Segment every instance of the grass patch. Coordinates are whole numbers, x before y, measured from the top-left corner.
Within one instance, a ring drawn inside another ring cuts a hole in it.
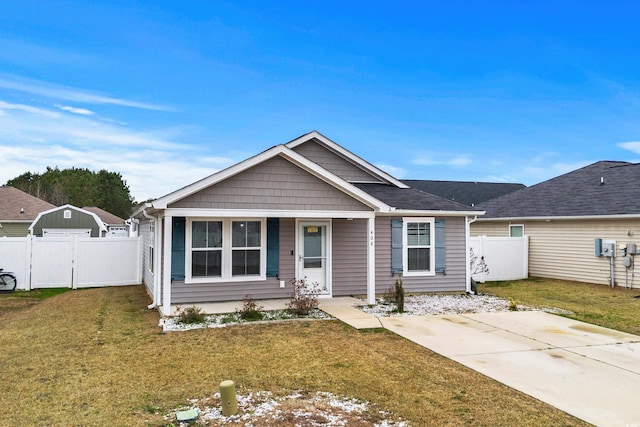
[[[204,399],[216,392],[221,380],[234,379],[239,395],[263,390],[283,397],[295,390],[309,393],[324,391],[369,402],[377,410],[387,411],[413,425],[512,425],[527,426],[550,425],[587,425],[581,421],[393,334],[382,331],[363,333],[334,320],[247,325],[167,334],[160,334],[158,313],[146,309],[149,300],[142,286],[93,289],[81,292],[69,292],[44,300],[29,309],[7,313],[0,325],[0,344],[6,361],[0,369],[4,391],[0,394],[3,425],[134,426],[162,426],[170,424],[163,416],[192,399]]]
[[[640,295],[640,289],[627,289],[620,287],[612,288],[608,286],[550,279],[535,278],[517,281],[489,282],[479,285],[480,292],[494,295],[500,297],[517,301],[521,304],[540,308],[547,307],[559,308],[574,313],[563,315],[570,318],[629,333],[640,334],[640,321],[638,315],[640,311],[640,300],[633,297]]]
[[[25,291],[19,290],[9,293],[0,293],[0,319],[9,312],[13,312],[23,310],[33,306],[39,303],[43,300],[61,294],[70,290],[69,288],[52,288],[50,289],[38,289],[30,291]]]

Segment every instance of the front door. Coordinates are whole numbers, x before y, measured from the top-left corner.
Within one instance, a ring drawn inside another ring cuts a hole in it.
[[[321,295],[331,295],[330,266],[330,223],[326,221],[303,222],[299,223],[299,241],[298,245],[299,251],[299,278],[306,278],[308,284],[312,284],[317,283]]]

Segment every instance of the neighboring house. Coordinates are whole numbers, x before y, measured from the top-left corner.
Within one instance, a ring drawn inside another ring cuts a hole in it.
[[[88,237],[105,237],[107,232],[107,227],[99,217],[94,213],[68,204],[62,206],[56,207],[39,213],[36,218],[29,227],[30,234],[39,237],[65,237],[69,236]]]
[[[155,305],[161,305],[163,313],[168,314],[172,304],[196,303],[242,299],[247,294],[256,299],[289,297],[292,292],[291,280],[306,278],[308,283],[317,282],[323,297],[346,295],[367,295],[368,302],[373,302],[376,294],[387,292],[401,272],[406,292],[466,291],[469,282],[467,238],[469,221],[483,212],[410,187],[314,131],[285,144],[276,146],[248,159],[140,207],[134,214],[144,241],[143,271],[144,281]]]
[[[474,207],[481,203],[521,189],[525,188],[525,185],[517,183],[496,183],[488,182],[454,181],[424,180],[406,179],[401,181],[414,188],[469,206]]]
[[[117,216],[100,208],[96,207],[84,207],[83,210],[96,214],[105,225],[107,228],[106,237],[129,237],[129,229],[128,225],[124,219]]]
[[[639,288],[639,279],[634,278],[633,265],[626,269],[620,256],[628,243],[640,243],[640,164],[612,161],[601,161],[569,173],[480,204],[478,208],[485,210],[486,214],[471,225],[471,235],[504,236],[529,235],[529,276],[554,278],[604,284],[611,284],[610,258],[596,256],[595,239],[599,238],[616,242],[617,246],[613,263],[615,284],[622,286],[629,284]]]
[[[54,208],[55,206],[45,201],[10,186],[0,186],[0,237],[23,237],[29,235],[29,226],[40,212]]]

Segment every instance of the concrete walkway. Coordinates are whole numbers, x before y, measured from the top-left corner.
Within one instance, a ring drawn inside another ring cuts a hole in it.
[[[597,426],[640,426],[640,337],[537,311],[522,312],[489,313],[441,316],[415,316],[384,318],[379,319],[384,327],[410,340],[518,390]]]

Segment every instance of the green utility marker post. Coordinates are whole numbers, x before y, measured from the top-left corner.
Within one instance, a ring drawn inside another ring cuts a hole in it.
[[[231,380],[226,380],[220,383],[220,388],[221,404],[222,406],[221,411],[223,416],[228,417],[233,415],[237,415],[238,412],[235,388],[235,383]]]

